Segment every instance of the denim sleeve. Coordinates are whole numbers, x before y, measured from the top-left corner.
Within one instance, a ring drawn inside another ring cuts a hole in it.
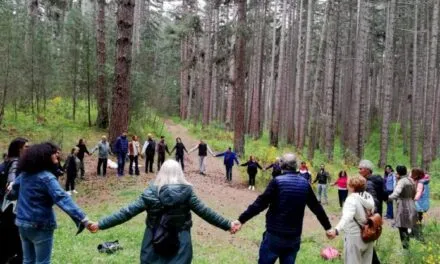
[[[72,199],[61,187],[59,183],[54,176],[46,180],[46,185],[50,196],[55,204],[71,217],[71,218],[77,225],[86,218],[86,215]]]
[[[273,200],[277,189],[277,185],[276,180],[271,180],[271,181],[264,192],[260,195],[258,197],[247,209],[247,210],[242,213],[239,218],[239,221],[243,224],[266,209],[270,204]]]
[[[123,223],[129,220],[135,216],[141,213],[147,209],[147,206],[142,195],[138,198],[138,199],[127,206],[112,214],[111,215],[104,218],[100,219],[98,224],[100,229],[104,230],[115,226]]]

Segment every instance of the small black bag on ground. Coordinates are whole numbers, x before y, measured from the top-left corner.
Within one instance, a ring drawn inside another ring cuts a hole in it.
[[[153,231],[153,237],[152,242],[154,251],[158,254],[164,256],[171,256],[176,255],[178,251],[180,246],[179,235],[179,230],[173,223],[173,216],[169,214],[169,209],[163,213],[157,226]]]
[[[111,254],[119,250],[121,250],[123,249],[121,245],[119,244],[118,240],[116,240],[112,242],[105,242],[101,244],[99,244],[97,248],[100,253],[104,253]]]

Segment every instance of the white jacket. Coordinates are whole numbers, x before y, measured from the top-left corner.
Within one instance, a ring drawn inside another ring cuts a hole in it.
[[[360,234],[360,228],[358,224],[365,224],[367,219],[366,214],[366,210],[370,211],[374,209],[374,200],[372,196],[367,192],[360,193],[353,193],[348,196],[344,204],[343,209],[342,216],[339,222],[336,227],[338,232],[343,230],[347,235],[356,235]],[[358,223],[355,222],[354,218],[355,218]]]

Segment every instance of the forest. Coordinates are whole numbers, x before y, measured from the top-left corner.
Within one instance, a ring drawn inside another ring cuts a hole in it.
[[[380,168],[386,166],[389,153],[390,138],[398,136],[403,138],[403,154],[409,156],[411,165],[427,168],[439,155],[440,115],[440,102],[438,50],[439,1],[421,0],[406,1],[340,0],[317,1],[309,0],[215,1],[113,0],[5,0],[0,3],[1,25],[0,60],[1,97],[0,104],[0,122],[6,111],[30,113],[35,119],[43,118],[50,99],[60,96],[70,101],[71,109],[61,114],[75,121],[78,115],[78,102],[86,102],[88,125],[109,129],[110,139],[114,140],[128,125],[151,109],[168,116],[179,116],[181,120],[191,120],[204,126],[215,122],[234,133],[234,150],[243,155],[245,136],[256,139],[268,132],[272,147],[284,142],[311,159],[318,148],[332,161],[335,143],[341,143],[346,163],[354,164],[363,157],[365,146],[373,130],[380,133],[380,158],[376,161]]]

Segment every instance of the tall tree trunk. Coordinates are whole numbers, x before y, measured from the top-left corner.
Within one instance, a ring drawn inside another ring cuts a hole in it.
[[[386,39],[384,56],[385,76],[384,97],[383,112],[381,130],[380,150],[379,167],[384,168],[387,162],[387,157],[389,142],[389,124],[391,121],[391,108],[392,104],[391,99],[391,93],[393,84],[394,74],[394,28],[395,20],[396,0],[390,0],[388,3],[388,20],[386,34]]]
[[[280,45],[278,69],[278,77],[276,83],[275,92],[274,94],[275,98],[273,110],[272,121],[270,132],[270,145],[277,147],[279,142],[280,126],[280,119],[281,109],[280,105],[283,98],[281,98],[282,90],[282,84],[283,79],[282,75],[283,67],[285,52],[284,53],[285,45],[285,36],[287,12],[287,0],[283,0],[283,5],[281,29]]]
[[[277,11],[279,0],[275,0],[273,19],[273,26],[271,52],[271,62],[270,67],[271,65],[270,76],[270,82],[266,93],[267,103],[265,109],[266,114],[265,117],[265,121],[266,121],[268,125],[272,123],[273,116],[273,108],[274,94],[276,87],[276,56],[277,48],[276,43],[277,21],[276,16],[277,18]]]
[[[299,146],[299,132],[301,115],[300,111],[301,107],[301,102],[303,86],[304,74],[303,76],[304,68],[304,24],[304,18],[303,20],[304,15],[303,8],[305,0],[300,0],[300,5],[298,15],[299,13],[299,23],[297,51],[296,68],[295,94],[294,113],[294,125],[295,123],[294,132],[295,142],[296,146]]]
[[[105,71],[106,59],[106,51],[105,28],[105,0],[98,0],[98,8],[96,28],[97,55],[97,74],[96,91],[98,114],[97,112],[96,126],[100,128],[107,128],[109,123],[109,116],[107,98],[106,75]]]
[[[330,8],[329,3],[327,1],[325,15],[323,20],[324,22],[321,31],[317,59],[314,76],[312,95],[312,99],[310,115],[310,122],[308,130],[309,139],[308,150],[308,160],[313,160],[314,155],[314,151],[316,147],[317,141],[317,134],[318,115],[318,91],[320,87],[322,80],[324,64],[325,38],[327,34],[328,26],[328,20]]]
[[[410,149],[410,162],[412,167],[417,167],[418,143],[418,122],[419,122],[417,113],[419,112],[418,109],[417,89],[418,87],[418,58],[417,54],[418,50],[418,8],[419,10],[418,1],[420,0],[415,0],[414,13],[414,18],[413,41],[413,58],[412,81],[411,104],[411,126]]]
[[[336,56],[337,43],[337,36],[338,28],[337,30],[338,12],[339,4],[338,0],[330,0],[328,3],[330,8],[329,12],[328,21],[329,19],[326,40],[326,64],[325,83],[324,87],[325,91],[325,117],[324,119],[326,124],[325,127],[325,150],[327,158],[330,162],[333,158],[333,151],[334,147],[333,145],[333,141],[335,130],[333,120],[334,122],[335,82]]]
[[[5,72],[4,81],[1,100],[0,113],[0,126],[3,122],[4,118],[4,113],[6,101],[7,94],[9,87],[9,83],[10,63],[11,51],[12,31],[12,25],[8,27],[8,29],[7,48],[6,55],[6,68]]]
[[[212,17],[213,3],[208,3],[207,6],[207,11],[205,39],[204,38],[205,44],[205,54],[204,59],[205,57],[204,74],[204,81],[203,88],[204,86],[203,97],[203,114],[202,125],[205,126],[209,125],[210,108],[211,96],[212,72],[212,43],[211,38],[212,32],[211,34],[212,28]]]
[[[312,60],[311,53],[311,38],[312,32],[313,14],[314,0],[308,0],[307,24],[306,35],[305,58],[304,71],[303,94],[303,100],[301,105],[301,109],[299,129],[299,140],[297,148],[301,151],[304,147],[305,141],[305,136],[309,113],[310,95],[310,78],[311,58]]]
[[[362,136],[365,131],[360,131],[363,116],[361,116],[362,106],[361,98],[362,96],[362,90],[364,78],[364,68],[367,61],[367,50],[370,25],[370,16],[371,4],[369,0],[359,0],[358,19],[358,27],[356,41],[356,47],[354,67],[353,93],[352,94],[351,107],[350,143],[349,148],[353,156],[354,160],[358,160],[362,155],[362,144],[364,144],[364,139]]]
[[[114,142],[117,136],[128,129],[129,115],[130,79],[131,57],[132,45],[133,25],[134,7],[135,5],[134,0],[119,0],[116,18],[118,35],[116,46],[115,82],[112,99],[112,113],[110,122],[109,133],[110,142]]]
[[[245,37],[246,19],[246,0],[236,0],[237,8],[237,44],[235,52],[235,57],[237,58],[235,62],[235,70],[234,93],[235,116],[234,125],[234,149],[236,153],[240,156],[244,154],[245,138],[244,139],[245,127],[245,112],[244,105],[241,100],[244,98],[245,86],[245,63],[246,41]]]
[[[427,171],[431,162],[432,155],[433,121],[433,115],[435,99],[436,70],[437,60],[438,36],[439,24],[438,26],[439,18],[439,9],[440,1],[434,1],[434,5],[432,18],[431,41],[429,60],[428,73],[428,84],[426,92],[426,104],[424,122],[423,152],[422,153],[422,167]]]

